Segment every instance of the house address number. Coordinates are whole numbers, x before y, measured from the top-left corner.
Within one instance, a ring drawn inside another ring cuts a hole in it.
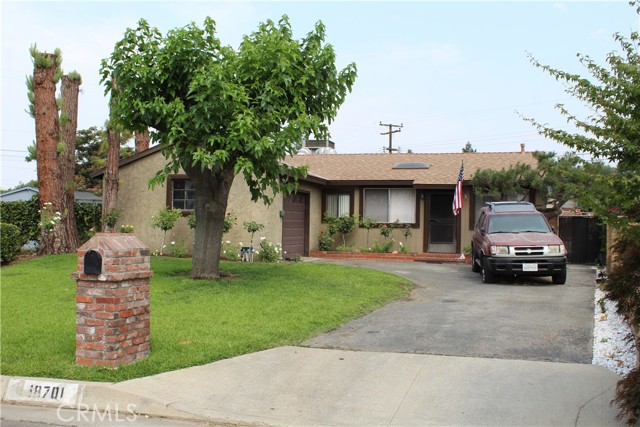
[[[27,394],[30,397],[38,399],[50,399],[52,400],[63,399],[64,395],[65,385],[55,385],[57,386],[34,384],[30,384]]]
[[[72,404],[76,402],[79,388],[79,384],[71,383],[54,382],[34,380],[12,379],[7,389],[6,400],[14,401],[46,403],[57,404]]]

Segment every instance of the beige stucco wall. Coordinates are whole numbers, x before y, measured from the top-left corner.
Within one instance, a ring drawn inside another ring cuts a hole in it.
[[[117,230],[122,224],[132,225],[134,229],[134,234],[154,251],[160,248],[162,240],[162,231],[151,228],[151,219],[166,203],[166,185],[160,186],[150,189],[148,185],[149,181],[157,171],[164,167],[165,161],[160,153],[139,159],[136,163],[119,168],[119,185],[117,207],[123,211],[116,227]],[[179,219],[176,230],[188,229],[185,219]],[[168,235],[168,241],[175,237],[175,233],[171,231]]]
[[[151,219],[166,203],[167,193],[166,184],[150,189],[147,182],[165,165],[165,158],[159,152],[142,158],[131,164],[123,166],[120,170],[120,188],[118,198],[118,206],[123,212],[117,226],[128,224],[134,226],[134,234],[150,247],[152,251],[160,250],[162,242],[162,231],[151,228]],[[235,244],[241,243],[247,247],[250,242],[250,234],[244,230],[243,221],[255,221],[265,225],[264,230],[256,234],[254,241],[255,247],[262,236],[275,243],[282,243],[282,220],[279,213],[283,208],[283,197],[278,195],[271,206],[265,206],[261,201],[251,202],[249,189],[242,176],[238,176],[234,181],[230,194],[227,212],[236,218],[236,225],[222,238]],[[300,184],[299,191],[309,192],[309,250],[318,250],[318,236],[321,230],[326,230],[327,226],[322,221],[322,190],[319,185],[308,183]],[[373,247],[375,242],[385,242],[378,228],[371,229],[367,243],[367,230],[362,227],[347,235],[347,244],[356,249]],[[464,187],[465,203],[460,216],[460,251],[471,244],[472,233],[469,223],[472,190],[468,187]],[[425,202],[420,189],[418,195],[420,227],[411,229],[412,235],[408,240],[409,252],[421,252],[425,249],[423,244],[425,225]],[[193,244],[193,232],[189,227],[186,218],[181,218],[174,229],[167,233],[166,244],[173,242],[184,246],[190,254]],[[391,237],[395,239],[393,250],[399,250],[399,241],[406,242],[399,228],[392,232]],[[360,213],[360,188],[355,188],[353,194],[354,212]],[[342,244],[341,234],[335,234],[335,247]]]
[[[120,169],[118,201],[118,208],[122,209],[122,214],[117,226],[126,224],[134,226],[134,234],[154,251],[159,250],[162,244],[162,231],[151,227],[151,219],[162,207],[166,206],[167,191],[166,184],[150,189],[147,182],[165,165],[165,159],[158,153],[143,158],[130,165],[126,165]],[[247,221],[255,221],[265,225],[264,230],[254,236],[254,245],[258,244],[262,236],[272,242],[280,244],[282,240],[282,221],[279,214],[283,206],[283,198],[279,194],[270,206],[265,206],[262,201],[255,202],[251,201],[250,191],[242,176],[238,176],[234,181],[230,193],[227,212],[236,218],[236,224],[223,238],[235,244],[241,242],[248,247],[251,235],[244,230],[243,223]],[[193,244],[193,232],[188,225],[187,217],[179,219],[174,229],[167,232],[166,243],[167,247],[173,242],[185,247],[190,254]],[[318,189],[312,186],[301,186],[300,189],[310,191],[311,212],[315,209],[320,209],[320,194]],[[312,233],[320,226],[311,214],[310,225]]]

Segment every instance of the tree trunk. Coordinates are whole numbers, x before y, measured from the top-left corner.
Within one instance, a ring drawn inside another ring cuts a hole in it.
[[[108,214],[116,209],[118,186],[119,170],[118,166],[121,141],[120,133],[109,125],[108,130],[108,150],[105,174],[103,180],[103,196],[102,215],[103,217],[102,232],[112,232],[113,230],[106,220]]]
[[[34,114],[36,130],[36,154],[39,189],[39,205],[41,216],[41,234],[39,250],[40,255],[63,253],[69,250],[64,243],[63,225],[61,219],[63,209],[63,187],[60,177],[60,167],[58,151],[59,121],[56,100],[56,86],[53,79],[56,70],[55,55],[46,53],[41,54],[48,57],[52,65],[47,68],[34,66]]]
[[[222,242],[224,218],[225,217],[229,194],[235,176],[232,165],[226,165],[224,169],[213,172],[208,168],[203,171],[199,166],[194,167],[190,165],[181,165],[194,185],[196,197],[195,204],[196,224],[192,263],[192,279],[215,279],[220,277],[219,266]]]
[[[135,149],[136,153],[138,153],[148,149],[150,145],[150,136],[148,130],[146,130],[142,132],[136,131],[135,134]]]
[[[64,119],[61,119],[60,126],[61,141],[65,146],[65,150],[62,157],[61,168],[61,179],[63,186],[64,197],[62,201],[63,207],[62,223],[68,246],[71,251],[75,251],[79,245],[79,239],[74,207],[75,196],[74,198],[75,158],[76,138],[78,110],[78,101],[80,81],[76,79],[72,79],[67,76],[63,76],[62,81],[61,93],[63,102],[62,110]]]

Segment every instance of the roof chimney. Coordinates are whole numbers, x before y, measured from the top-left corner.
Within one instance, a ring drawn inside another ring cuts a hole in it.
[[[525,145],[526,144],[522,143],[520,144],[521,152],[521,153],[525,153]]]

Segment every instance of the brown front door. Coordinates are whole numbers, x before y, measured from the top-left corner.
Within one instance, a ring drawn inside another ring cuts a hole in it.
[[[299,192],[284,198],[283,208],[284,212],[283,223],[283,236],[282,240],[283,254],[283,258],[292,258],[296,256],[306,256],[309,252],[309,194]]]

